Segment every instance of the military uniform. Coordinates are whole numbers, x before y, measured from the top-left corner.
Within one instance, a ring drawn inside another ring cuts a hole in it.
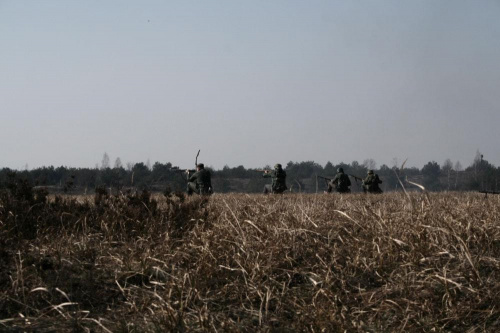
[[[286,181],[286,173],[282,168],[281,164],[276,164],[274,170],[269,173],[265,173],[262,177],[268,178],[272,178],[272,184],[265,185],[263,194],[272,193],[278,193],[276,194],[282,193],[287,190]]]
[[[338,193],[349,193],[350,191],[351,182],[348,175],[345,174],[342,168],[338,168],[336,176],[328,183],[328,193],[331,193],[334,188]]]
[[[208,195],[212,194],[211,175],[210,171],[206,170],[201,162],[197,167],[197,171],[189,177],[188,182],[187,191],[188,195],[195,193],[202,195]]]
[[[377,174],[374,174],[373,170],[369,170],[368,173],[367,177],[363,180],[363,189],[365,193],[381,193],[383,192],[378,185],[382,183],[382,182]]]

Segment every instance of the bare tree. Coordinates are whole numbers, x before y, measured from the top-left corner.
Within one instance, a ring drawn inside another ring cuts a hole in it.
[[[101,165],[101,169],[108,169],[110,166],[110,160],[109,155],[105,152],[103,156]]]
[[[365,159],[362,164],[364,167],[370,170],[372,170],[376,169],[376,163],[374,159],[370,158],[369,159]]]
[[[399,168],[399,159],[396,157],[394,157],[391,162],[393,168]]]
[[[483,156],[479,150],[477,150],[476,153],[473,163],[474,169],[474,176],[475,176],[477,180],[477,177],[478,168],[479,166],[480,168],[483,157]]]
[[[450,183],[451,173],[453,169],[453,165],[452,161],[448,158],[449,159],[446,159],[441,168],[441,170],[447,177],[447,190],[450,190]]]
[[[459,171],[460,173],[463,169],[461,164],[460,161],[457,161],[455,164],[454,169],[456,177],[455,178],[455,186],[454,184],[455,189],[457,189],[458,179]]]
[[[123,167],[121,160],[118,156],[115,161],[114,166],[115,169],[119,169]]]

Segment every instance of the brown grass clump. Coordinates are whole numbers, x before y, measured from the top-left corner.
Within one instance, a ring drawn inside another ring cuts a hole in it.
[[[87,198],[61,197],[36,203],[3,195],[0,204],[0,330],[45,332],[54,331],[154,332],[175,331],[210,332],[279,332],[284,331],[329,332],[422,332],[494,332],[500,329],[500,197],[485,197],[472,193],[430,193],[427,198],[419,194],[388,193],[381,195],[310,195],[290,194],[275,196],[233,194],[186,198],[180,194],[153,196],[146,192],[112,197],[103,193]],[[33,225],[27,234],[16,226]]]

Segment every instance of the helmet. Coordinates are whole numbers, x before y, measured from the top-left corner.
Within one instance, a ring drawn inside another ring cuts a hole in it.
[[[374,174],[374,171],[372,170],[368,170],[368,174]]]
[[[282,165],[278,163],[279,164],[277,164],[273,167],[276,169],[281,169],[282,167]]]
[[[342,167],[341,167],[337,169],[337,172],[340,173],[344,173],[344,171]]]
[[[204,169],[204,164],[203,163],[199,163],[198,165],[197,163],[197,167],[200,169]]]

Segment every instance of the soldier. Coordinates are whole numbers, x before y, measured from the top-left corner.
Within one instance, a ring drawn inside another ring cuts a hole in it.
[[[327,193],[331,193],[334,188],[338,193],[349,193],[350,191],[351,182],[348,176],[349,175],[344,174],[343,168],[339,168],[338,167],[336,176],[328,183],[328,188]]]
[[[373,170],[369,170],[366,178],[363,180],[362,184],[364,193],[381,193],[383,192],[380,188],[378,184],[381,184],[382,182],[377,174],[376,173],[375,175]]]
[[[263,177],[268,178],[272,178],[272,184],[265,185],[263,194],[274,193],[278,194],[282,193],[287,189],[286,182],[286,172],[282,168],[281,164],[276,164],[273,171],[267,170],[264,171]]]
[[[190,170],[185,170],[189,177],[188,180],[187,191],[188,195],[192,195],[193,192],[201,195],[208,195],[212,194],[211,175],[210,171],[206,170],[203,163],[199,163],[196,168],[196,172],[189,176]]]

